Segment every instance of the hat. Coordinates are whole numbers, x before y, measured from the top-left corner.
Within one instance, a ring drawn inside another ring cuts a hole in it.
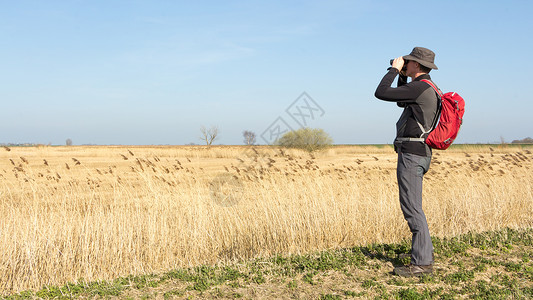
[[[405,60],[412,60],[417,62],[426,67],[433,69],[438,69],[436,65],[434,63],[435,53],[432,51],[426,48],[420,47],[415,47],[409,55],[403,56],[404,61]]]

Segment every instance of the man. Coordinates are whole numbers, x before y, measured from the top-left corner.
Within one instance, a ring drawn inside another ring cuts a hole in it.
[[[424,139],[436,124],[440,99],[437,93],[428,83],[421,81],[422,79],[431,80],[428,73],[433,69],[438,69],[434,62],[435,53],[430,50],[420,47],[415,47],[410,54],[393,60],[387,74],[382,79],[375,92],[375,97],[384,101],[396,102],[398,106],[403,108],[403,113],[396,124],[397,134],[394,143],[395,150],[398,154],[397,170],[400,204],[404,216],[412,233],[412,242],[411,261],[409,265],[395,268],[394,273],[401,276],[419,276],[433,272],[433,247],[425,214],[422,209],[422,184],[424,174],[428,171],[432,155],[431,148],[425,144]],[[398,84],[396,88],[390,86],[399,74]],[[407,77],[412,78],[411,82],[407,83]]]

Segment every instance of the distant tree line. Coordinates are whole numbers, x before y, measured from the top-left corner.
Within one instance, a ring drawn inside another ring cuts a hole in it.
[[[526,138],[519,140],[514,140],[513,139],[512,144],[533,144],[533,138],[529,137],[526,137]]]
[[[23,146],[21,147],[38,146],[43,144],[27,143],[0,143],[0,146],[5,147],[5,146],[12,147]]]

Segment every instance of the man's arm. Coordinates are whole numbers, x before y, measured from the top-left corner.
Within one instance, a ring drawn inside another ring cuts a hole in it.
[[[399,73],[399,70],[395,68],[390,68],[387,74],[383,78],[377,88],[375,92],[375,97],[382,100],[386,101],[397,102],[406,102],[404,103],[412,102],[418,96],[418,92],[410,87],[409,85],[406,85],[406,79],[403,75],[398,82],[398,87],[396,88],[391,87],[394,80]]]
[[[405,75],[402,75],[401,71],[397,82],[397,87],[403,86],[403,85],[407,84],[407,79],[409,78]],[[398,107],[402,107],[403,108],[407,106],[407,103],[403,102],[398,102],[396,103]]]

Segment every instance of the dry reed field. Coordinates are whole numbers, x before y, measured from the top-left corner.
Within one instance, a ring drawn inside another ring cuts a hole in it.
[[[0,149],[0,295],[69,282],[106,280],[131,274],[147,274],[203,264],[213,264],[280,254],[298,254],[316,250],[379,243],[397,242],[409,237],[410,233],[399,208],[395,175],[396,155],[390,146],[338,146],[316,153],[267,147],[214,146],[210,147],[71,146],[67,147],[5,147]],[[444,151],[435,151],[431,167],[424,181],[424,207],[432,235],[447,237],[473,231],[497,230],[504,227],[527,228],[533,226],[533,147],[460,146]]]

